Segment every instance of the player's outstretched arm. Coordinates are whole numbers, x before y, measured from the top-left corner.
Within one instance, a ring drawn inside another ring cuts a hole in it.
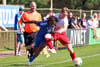
[[[21,19],[23,23],[35,23],[36,25],[36,21],[25,21],[22,17]]]

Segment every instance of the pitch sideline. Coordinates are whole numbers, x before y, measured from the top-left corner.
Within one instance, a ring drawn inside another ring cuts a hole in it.
[[[68,62],[73,60],[69,59],[67,60],[61,61],[53,63],[44,64],[33,66],[30,67],[42,67],[55,64],[63,63]],[[100,54],[96,54],[94,55],[82,57],[80,58],[84,59],[97,56],[100,56]],[[11,64],[7,64],[5,65],[0,65],[0,67],[3,66],[11,65]],[[11,63],[14,64],[16,63]]]
[[[52,63],[44,64],[36,66],[32,66],[35,67],[42,67],[55,64],[63,63],[68,62],[73,60],[70,59],[68,60],[63,61]],[[84,59],[92,57],[99,56],[100,54],[96,54],[94,55],[83,57],[80,58]]]

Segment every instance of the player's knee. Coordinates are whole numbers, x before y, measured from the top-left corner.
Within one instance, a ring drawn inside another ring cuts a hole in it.
[[[46,33],[45,38],[51,38],[52,37],[51,34],[47,34]]]

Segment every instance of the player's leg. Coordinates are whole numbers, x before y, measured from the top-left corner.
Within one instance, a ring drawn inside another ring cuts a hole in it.
[[[40,47],[41,40],[37,39],[39,38],[37,36],[34,42],[35,43],[34,46],[34,50],[33,48],[34,54],[32,55],[36,55],[36,51],[39,50],[39,45]],[[26,65],[30,65],[30,63],[34,60],[36,56],[30,56],[29,60]]]
[[[29,40],[31,45],[29,46],[31,46],[30,50],[29,54],[30,52],[30,57],[32,57],[35,50],[36,49],[38,48],[34,48],[34,42],[36,38],[36,32],[34,32],[30,34],[30,39]]]
[[[45,43],[41,43],[38,49],[35,51],[34,56],[35,57],[37,57],[43,49],[43,47],[44,49],[47,44]]]
[[[34,55],[31,57],[30,58],[26,65],[27,66],[29,66],[31,62],[35,60],[35,59],[40,53],[47,44],[45,43],[41,43],[40,46],[37,46],[38,49],[35,51],[34,50]]]
[[[33,45],[32,43],[30,46],[29,53],[30,53],[30,57],[33,56],[34,51],[32,50],[34,50]]]
[[[52,40],[54,40],[54,37],[52,35],[54,34],[50,35],[52,34],[46,34],[45,37],[46,42],[49,47],[50,48],[52,53],[56,53],[56,52],[53,45]]]
[[[31,40],[32,36],[31,34],[33,33],[30,33],[24,32],[24,36],[25,42],[26,50],[28,53],[27,52],[28,58],[31,56],[33,49],[32,45],[33,45],[32,39],[33,40],[32,38]]]
[[[45,37],[47,43],[50,49],[54,49],[54,47],[52,43],[53,38],[54,39],[51,34],[46,34]]]
[[[60,35],[58,36],[60,36],[59,40],[68,50],[72,59],[72,61],[75,57],[75,53],[72,47],[72,46],[71,42],[70,42],[68,37],[65,32]],[[62,34],[63,34],[63,35],[62,36]]]
[[[70,55],[72,59],[73,61],[75,57],[75,53],[73,49],[71,44],[66,44],[65,46],[68,50],[70,53]]]
[[[30,55],[31,49],[30,48],[32,47],[28,46],[30,45],[26,46],[27,55],[28,59],[30,58],[31,54]]]
[[[25,38],[25,45],[27,53],[28,59],[30,56],[30,48],[31,48],[28,42],[28,40],[29,39]]]
[[[19,56],[21,56],[19,54],[20,50],[18,49],[20,49],[19,45],[20,47],[20,42],[17,42],[16,49],[16,55]]]
[[[93,28],[93,32],[94,36],[93,37],[94,39],[98,39],[98,38],[96,34],[97,30],[96,28]]]
[[[18,51],[19,53],[19,57],[21,54],[21,50],[24,45],[24,38],[22,34],[21,33],[19,39],[20,37],[20,43]]]
[[[20,38],[18,32],[17,35],[17,40],[16,51],[16,55],[19,56],[19,52],[20,44]]]
[[[30,34],[30,36],[29,40],[31,45],[29,46],[31,47],[29,51],[30,55],[30,57],[34,55],[33,54],[35,50],[36,49],[38,49],[33,47],[36,36],[36,32],[34,32]]]

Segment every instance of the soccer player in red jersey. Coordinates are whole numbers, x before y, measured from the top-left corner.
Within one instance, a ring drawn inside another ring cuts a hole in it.
[[[66,10],[68,9],[64,7],[61,11],[60,14],[54,15],[59,18],[58,24],[57,22],[56,25],[54,29],[53,33],[49,33],[45,35],[45,38],[47,43],[50,47],[51,49],[54,48],[52,42],[50,41],[54,40],[58,40],[67,48],[70,53],[70,55],[73,61],[75,57],[75,53],[73,49],[70,41],[69,40],[69,39],[66,34],[67,29],[68,25],[68,23],[67,14],[68,14]]]

